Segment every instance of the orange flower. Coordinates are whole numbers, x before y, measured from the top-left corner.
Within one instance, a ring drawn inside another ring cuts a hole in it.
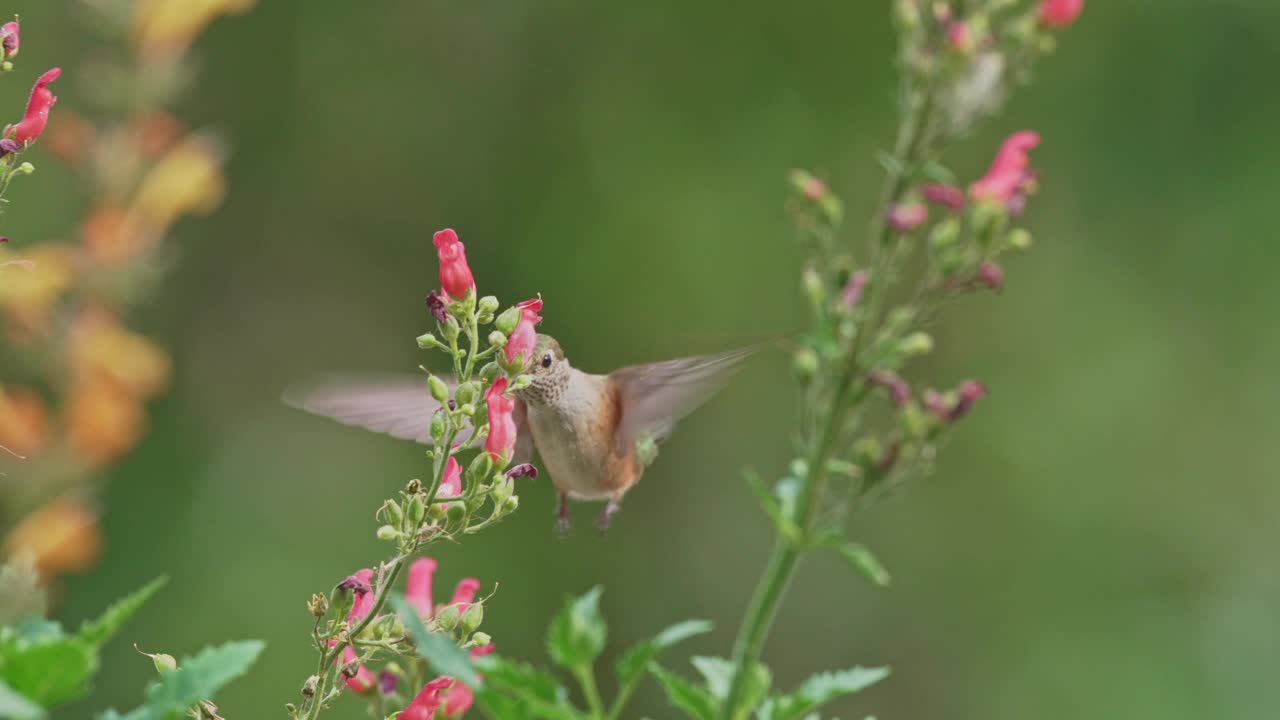
[[[139,0],[136,4],[133,20],[133,34],[135,41],[144,52],[164,54],[182,52],[188,47],[193,38],[201,32],[205,26],[222,14],[243,13],[253,7],[255,0]]]
[[[0,264],[15,259],[26,261],[23,268],[6,268],[3,272],[3,280],[0,284],[0,306],[7,310],[12,318],[28,330],[35,330],[45,326],[51,307],[71,285],[74,279],[73,255],[69,247],[61,245],[45,244],[34,247],[19,258],[0,247]]]
[[[225,190],[225,183],[220,170],[222,150],[214,139],[206,135],[193,134],[186,137],[161,157],[143,179],[135,197],[133,210],[146,228],[162,233],[183,215],[190,213],[209,213],[221,203]]]
[[[41,575],[47,577],[65,572],[85,570],[96,562],[101,550],[102,540],[95,513],[80,499],[70,496],[64,496],[46,505],[24,518],[5,540],[4,549],[6,557],[28,552]]]
[[[7,390],[0,390],[0,444],[19,454],[27,455],[36,453],[48,442],[49,432],[48,410],[42,399],[34,392],[25,388],[11,388]]]
[[[91,464],[102,465],[111,463],[133,448],[141,437],[145,423],[145,414],[139,400],[125,388],[105,376],[96,376],[82,381],[72,388],[65,407],[68,437],[71,447],[79,458]]]
[[[81,381],[89,381],[96,377],[105,377],[141,400],[156,395],[167,385],[170,374],[170,361],[165,351],[146,338],[127,329],[108,311],[89,307],[81,312],[69,337],[68,360],[74,375]]]
[[[122,264],[135,257],[152,244],[152,237],[142,232],[137,223],[134,215],[115,205],[104,205],[93,210],[84,221],[81,228],[83,242],[92,259],[105,264],[114,265]]]

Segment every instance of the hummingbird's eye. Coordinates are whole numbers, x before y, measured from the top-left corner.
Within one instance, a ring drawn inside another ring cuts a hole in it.
[[[549,368],[551,365],[553,360],[551,354],[545,354],[541,361],[542,368]]]

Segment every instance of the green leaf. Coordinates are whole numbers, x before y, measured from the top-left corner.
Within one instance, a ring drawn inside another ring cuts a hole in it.
[[[0,718],[8,718],[12,720],[40,720],[46,716],[45,710],[38,705],[14,690],[4,683],[0,681]]]
[[[790,518],[777,497],[770,490],[759,475],[749,470],[747,480],[750,488],[756,496],[762,507],[775,526],[778,533],[790,542],[794,543],[798,541],[801,533],[796,525]]]
[[[552,660],[563,667],[571,669],[590,667],[603,650],[607,639],[607,628],[599,609],[599,601],[603,588],[597,585],[581,597],[567,599],[565,607],[554,619],[549,629],[547,644]]]
[[[650,663],[657,659],[662,651],[692,637],[709,632],[713,625],[707,620],[688,620],[671,626],[665,629],[652,639],[637,644],[624,653],[617,661],[616,670],[620,688],[638,680]]]
[[[720,705],[728,695],[734,672],[734,664],[727,659],[716,657],[693,657],[690,661],[704,678],[707,689]],[[756,706],[767,693],[771,682],[771,672],[762,664],[756,664],[754,670],[748,677],[741,707],[751,708]]]
[[[467,652],[458,647],[453,639],[444,634],[431,632],[425,625],[414,608],[408,604],[402,595],[394,595],[389,599],[413,639],[419,655],[425,659],[438,674],[450,676],[476,690],[483,686],[483,682]]]
[[[99,646],[109,639],[130,619],[141,609],[143,605],[163,587],[169,579],[165,576],[160,576],[140,589],[120,599],[107,608],[100,617],[95,620],[83,622],[79,631],[79,637],[89,644]]]
[[[956,176],[950,169],[934,160],[929,160],[924,163],[921,169],[922,176],[929,181],[953,186],[958,184]]]
[[[839,697],[854,694],[878,682],[889,674],[889,668],[868,668],[856,667],[845,671],[821,673],[810,677],[793,693],[774,697],[765,702],[757,714],[758,720],[796,720],[826,703]]]
[[[216,647],[207,647],[192,657],[183,658],[176,669],[162,674],[159,680],[148,688],[144,705],[126,716],[127,720],[163,720],[182,713],[201,700],[211,698],[231,681],[248,671],[265,646],[262,641],[231,641]]]
[[[77,638],[44,634],[38,636],[34,644],[21,640],[6,650],[0,679],[16,692],[45,708],[50,708],[80,697],[88,690],[87,681],[97,669],[97,658],[93,648]]]
[[[568,693],[552,675],[525,664],[491,655],[475,661],[477,665],[485,674],[485,688],[477,694],[477,702],[493,711],[493,716],[503,718],[539,718],[545,720],[577,720],[581,714],[568,702]]]
[[[850,542],[840,542],[835,547],[845,560],[875,584],[883,587],[889,585],[891,580],[889,572],[874,555],[870,549],[863,545]]]
[[[713,720],[718,708],[715,698],[705,689],[694,685],[682,677],[673,673],[654,663],[650,668],[655,677],[663,687],[670,702],[697,720]]]

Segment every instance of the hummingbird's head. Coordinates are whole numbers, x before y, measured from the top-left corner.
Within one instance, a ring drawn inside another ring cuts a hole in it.
[[[538,334],[535,346],[532,364],[528,372],[532,382],[528,387],[518,393],[520,397],[528,402],[547,404],[554,402],[563,394],[568,385],[571,369],[558,342],[549,335]]]

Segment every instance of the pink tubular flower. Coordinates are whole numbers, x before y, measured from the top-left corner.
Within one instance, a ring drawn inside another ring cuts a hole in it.
[[[971,186],[970,193],[975,200],[987,199],[1000,203],[1008,208],[1020,205],[1028,184],[1033,178],[1029,165],[1028,152],[1040,144],[1040,135],[1032,131],[1022,131],[1014,134],[1005,141],[986,175]]]
[[[442,676],[427,683],[404,711],[398,715],[399,720],[434,720],[436,713],[443,703],[442,693],[447,691],[456,684],[452,677]]]
[[[1044,0],[1040,9],[1040,22],[1046,26],[1053,27],[1065,27],[1071,25],[1082,12],[1084,5],[1084,0]]]
[[[854,307],[860,301],[869,279],[868,273],[862,271],[856,271],[851,276],[842,290],[841,297],[841,302],[848,307]]]
[[[485,394],[489,420],[489,431],[484,447],[496,466],[501,467],[509,460],[517,439],[517,429],[512,414],[514,410],[514,400],[504,394],[508,384],[507,377],[500,377],[491,386]]]
[[[958,398],[949,415],[949,420],[954,421],[959,419],[970,411],[976,401],[985,396],[986,392],[985,386],[981,382],[974,380],[966,380],[957,391]]]
[[[914,230],[927,221],[929,213],[923,204],[917,202],[905,203],[907,204],[896,205],[889,210],[887,221],[889,226],[897,232],[904,233]]]
[[[434,233],[433,241],[438,253],[440,268],[439,276],[442,288],[446,296],[452,299],[460,299],[476,288],[472,273],[467,263],[464,246],[459,240],[456,232],[451,229],[445,229]]]
[[[339,586],[352,589],[354,596],[353,605],[347,616],[348,626],[353,627],[371,612],[376,598],[370,584],[375,573],[370,569],[362,569],[342,582]],[[362,694],[372,691],[376,685],[376,679],[372,672],[362,665],[358,665],[353,676],[343,678],[349,688],[358,693]],[[344,666],[358,659],[355,649],[349,645],[344,650],[340,664]],[[332,640],[329,645],[334,645],[338,641]]]
[[[998,291],[1002,289],[1004,280],[1003,271],[999,265],[992,261],[982,262],[978,269],[977,276],[978,281],[990,289]]]
[[[58,99],[47,86],[58,78],[61,72],[61,68],[53,68],[42,75],[35,83],[22,120],[15,125],[6,128],[4,135],[9,136],[11,132],[13,139],[24,144],[37,139],[43,132],[47,124],[50,110]]]
[[[462,470],[461,466],[454,456],[450,456],[447,461],[441,485],[437,492],[437,497],[446,498],[459,497],[462,493]]]
[[[435,612],[432,595],[432,580],[434,572],[437,568],[437,563],[434,559],[425,557],[417,560],[410,566],[405,596],[407,601],[424,619],[432,617]],[[465,578],[458,583],[449,605],[460,605],[459,610],[465,610],[474,600],[481,584],[476,578]]]
[[[18,21],[10,21],[0,26],[0,37],[2,37],[3,56],[6,60],[17,56],[20,48],[20,27]]]
[[[474,702],[474,692],[467,684],[457,683],[444,693],[444,718],[452,719],[461,718],[470,709]],[[491,644],[471,649],[470,655],[473,659],[485,656],[493,651],[495,645]]]
[[[345,684],[353,691],[359,694],[366,694],[372,691],[377,685],[377,680],[373,672],[361,664],[356,666],[355,673],[352,677],[344,677]],[[342,663],[344,667],[348,664],[359,659],[353,647],[349,645],[343,650]]]
[[[925,199],[933,203],[947,207],[957,212],[963,209],[965,202],[964,192],[960,188],[940,183],[935,183],[922,186],[921,191]]]
[[[520,311],[520,318],[504,349],[505,356],[510,364],[521,366],[532,358],[537,336],[535,326],[541,322],[542,318],[539,314],[543,306],[543,302],[540,297],[525,301],[515,305]]]

